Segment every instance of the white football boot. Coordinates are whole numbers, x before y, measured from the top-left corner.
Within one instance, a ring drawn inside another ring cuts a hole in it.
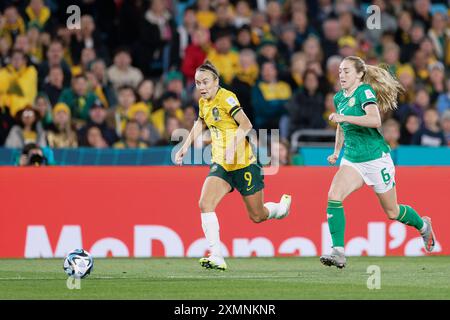
[[[215,269],[219,270],[224,271],[227,269],[227,265],[222,257],[216,256],[212,256],[211,254],[211,256],[200,258],[199,262],[202,267],[206,269]]]
[[[280,200],[279,205],[280,203],[280,208],[277,213],[275,217],[275,219],[282,219],[288,216],[290,211],[291,201],[292,200],[290,195],[284,194],[283,194]]]
[[[432,226],[430,217],[423,217],[422,219],[424,223],[427,226],[425,231],[422,235],[423,240],[425,249],[428,252],[432,252],[435,246],[435,237]]]

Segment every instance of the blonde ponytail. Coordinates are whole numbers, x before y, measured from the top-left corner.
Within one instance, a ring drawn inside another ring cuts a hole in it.
[[[387,70],[386,66],[377,66],[367,65],[361,58],[354,56],[350,56],[343,59],[353,61],[357,73],[362,72],[363,74],[361,81],[368,84],[372,87],[376,94],[378,102],[378,105],[381,111],[386,112],[396,109],[398,96],[404,93],[405,89],[403,87],[393,75]]]
[[[376,93],[379,107],[384,112],[397,109],[397,100],[399,95],[404,93],[405,90],[398,80],[393,77],[389,71],[382,67],[378,66],[366,65],[366,71],[362,79],[363,82],[369,84],[373,88]]]

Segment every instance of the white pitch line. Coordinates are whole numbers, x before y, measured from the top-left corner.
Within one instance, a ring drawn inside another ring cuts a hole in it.
[[[172,276],[156,277],[158,276],[150,277],[138,277],[140,278],[132,277],[123,277],[103,276],[99,276],[91,277],[81,280],[86,280],[90,279],[94,280],[101,279],[111,280],[112,279],[135,280],[142,280],[177,279],[279,279],[300,278],[300,276],[253,276],[231,275],[221,275],[212,275],[190,276]],[[65,281],[68,279],[52,278],[37,278],[15,277],[0,277],[0,281],[17,280],[58,280]]]
[[[5,280],[58,280],[65,281],[68,279],[66,278],[40,278],[32,277],[34,278],[18,277],[0,277],[0,281]],[[128,279],[125,277],[105,277],[98,276],[94,277],[88,277],[95,280],[96,279]]]
[[[213,278],[234,279],[271,279],[276,278],[274,279],[291,278],[297,278],[300,276],[262,276],[264,275],[258,276],[254,276],[248,275],[250,276],[235,275],[237,276],[231,275],[222,275],[218,274],[220,275],[215,275],[195,276],[167,276],[167,278],[180,279],[192,279]]]

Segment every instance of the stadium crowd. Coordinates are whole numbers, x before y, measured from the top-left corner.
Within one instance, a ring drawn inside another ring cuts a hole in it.
[[[450,26],[446,1],[416,0],[412,1],[302,0],[96,0],[32,0],[24,1],[4,0],[0,5],[0,147],[22,148],[28,143],[55,148],[91,147],[96,148],[144,148],[161,145],[171,145],[171,133],[178,128],[191,129],[197,117],[199,96],[194,85],[195,69],[207,58],[221,71],[221,85],[235,92],[255,128],[280,129],[281,145],[289,153],[289,141],[294,131],[302,129],[335,129],[327,116],[334,111],[333,96],[339,90],[338,69],[343,56],[358,55],[370,64],[384,64],[400,80],[407,93],[399,98],[397,111],[383,115],[383,134],[392,148],[402,145],[442,146],[450,144]],[[379,28],[371,30],[366,27],[367,7],[373,4],[379,7],[381,15]],[[66,23],[70,15],[65,9],[74,3],[81,8],[80,29],[68,29]]]

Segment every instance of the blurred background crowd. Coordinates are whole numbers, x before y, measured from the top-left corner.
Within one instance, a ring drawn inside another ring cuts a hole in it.
[[[197,117],[199,96],[194,85],[195,70],[206,58],[216,65],[221,74],[221,85],[235,92],[243,108],[256,129],[280,129],[281,144],[287,154],[293,133],[306,129],[335,130],[334,125],[328,121],[328,115],[334,111],[333,96],[339,89],[338,68],[343,56],[358,55],[369,64],[383,64],[400,80],[407,93],[398,99],[399,110],[383,115],[383,134],[392,148],[402,145],[444,146],[450,144],[450,38],[449,9],[446,1],[417,0],[412,1],[300,0],[77,0],[2,0],[0,6],[0,147],[22,148],[28,143],[55,148],[144,148],[172,144],[170,136],[178,128],[190,129]],[[67,7],[76,4],[81,10],[80,28],[71,30],[67,26]],[[380,9],[380,29],[367,29],[367,7],[373,4]]]

